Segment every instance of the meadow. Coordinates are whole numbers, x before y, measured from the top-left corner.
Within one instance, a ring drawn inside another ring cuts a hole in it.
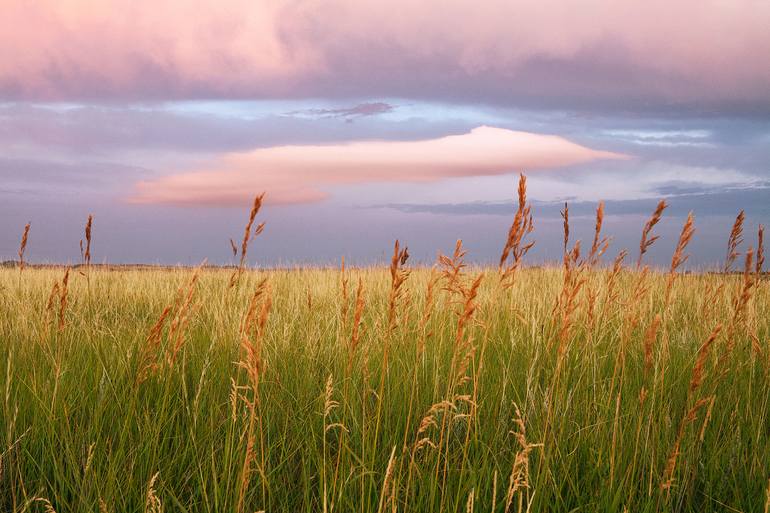
[[[122,269],[90,265],[90,222],[81,266],[40,268],[19,266],[0,270],[0,511],[199,512],[339,512],[431,511],[464,512],[723,511],[768,512],[770,505],[770,297],[763,269],[763,241],[744,243],[740,216],[728,242],[725,269],[737,272],[684,273],[693,224],[688,218],[668,270],[647,268],[644,254],[655,241],[654,228],[666,208],[663,203],[642,228],[639,254],[613,253],[601,230],[603,212],[598,208],[595,239],[583,249],[570,239],[566,208],[563,266],[526,267],[526,253],[535,235],[522,179],[518,208],[497,268],[475,268],[459,242],[453,254],[440,257],[434,268],[410,267],[408,251],[396,242],[389,267],[279,270],[250,268],[246,250],[264,225],[253,226],[261,205],[254,203],[241,246],[231,243],[241,265],[232,268]]]

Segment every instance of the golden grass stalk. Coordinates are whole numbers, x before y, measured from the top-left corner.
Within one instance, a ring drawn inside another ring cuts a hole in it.
[[[396,446],[393,446],[386,469],[379,501],[377,512],[380,513],[384,512],[386,504],[391,500],[391,483],[395,466],[396,457],[395,456]]]
[[[56,299],[60,297],[60,287],[58,281],[55,281],[50,292],[46,305],[46,310],[49,314],[53,314],[54,310],[54,303]]]
[[[745,317],[747,307],[752,295],[753,289],[756,283],[754,274],[755,268],[752,269],[753,256],[754,252],[750,246],[746,252],[744,267],[740,289],[734,300],[733,307],[733,327],[736,327],[739,321]]]
[[[57,513],[51,502],[46,498],[41,497],[33,498],[33,502],[37,502],[42,503],[45,513]]]
[[[475,497],[475,490],[476,489],[472,488],[468,496],[468,498],[466,504],[466,513],[473,513],[474,511]]]
[[[524,243],[524,239],[535,229],[531,212],[531,206],[527,204],[526,189],[526,178],[525,174],[520,174],[518,189],[518,207],[511,226],[499,262],[499,269],[501,273],[501,281],[506,289],[513,286],[516,272],[520,267],[523,258],[533,246],[535,242]],[[508,262],[510,256],[512,261]]]
[[[604,202],[600,201],[597,207],[596,214],[594,237],[588,257],[588,264],[593,268],[609,247],[609,238],[600,236],[603,225],[604,215]]]
[[[244,370],[248,379],[248,388],[250,393],[246,400],[249,417],[245,435],[247,443],[241,474],[237,507],[236,511],[240,513],[244,511],[246,494],[249,487],[253,463],[257,459],[256,450],[257,407],[259,400],[258,389],[263,368],[262,357],[262,342],[266,325],[272,306],[272,296],[268,282],[264,280],[255,289],[254,298],[261,301],[258,315],[251,314],[257,310],[251,306],[257,304],[253,301],[246,316],[246,324],[241,334],[241,357],[238,363],[238,367]],[[263,439],[260,431],[260,456],[259,471],[262,477],[263,493],[265,489],[265,470]]]
[[[464,259],[466,252],[462,246],[462,240],[458,239],[456,243],[452,258],[439,253],[438,262],[442,269],[441,274],[445,282],[444,290],[451,295],[462,297],[464,288],[463,280],[465,264]]]
[[[659,237],[652,235],[652,231],[655,225],[660,221],[663,212],[667,207],[665,200],[660,200],[653,213],[646,223],[643,229],[639,247],[640,251],[637,263],[637,269],[641,267],[643,256]]]
[[[657,335],[661,321],[661,314],[656,314],[650,325],[645,332],[644,339],[644,351],[645,373],[649,373],[652,367],[653,361],[653,356],[654,344],[657,338]]]
[[[745,213],[742,209],[737,216],[732,227],[728,240],[727,250],[724,268],[724,272],[726,273],[730,272],[736,259],[740,255],[738,248],[743,241],[743,225],[745,218]]]
[[[758,236],[756,256],[755,273],[757,277],[761,274],[765,259],[764,252],[764,226],[760,224],[758,228]]]
[[[664,472],[663,480],[661,484],[661,488],[665,493],[668,498],[674,481],[674,475],[684,436],[687,425],[695,421],[699,410],[711,403],[711,398],[706,398],[698,399],[682,418],[677,433],[677,437],[667,460]]]
[[[481,282],[485,274],[480,273],[471,284],[469,287],[461,289],[464,301],[458,320],[455,342],[455,347],[460,346],[465,338],[465,333],[467,326],[471,321],[477,307],[476,299]]]
[[[151,328],[139,351],[135,385],[141,384],[149,377],[157,372],[160,367],[160,353],[163,340],[163,332],[167,322],[171,319],[168,331],[166,335],[166,342],[165,362],[169,367],[173,366],[184,342],[185,330],[189,321],[197,282],[204,262],[194,271],[186,286],[180,286],[176,293],[172,302],[165,306],[156,322]]]
[[[88,266],[90,266],[91,260],[91,253],[92,231],[93,215],[89,215],[85,227],[85,239],[86,241],[85,250],[83,254],[84,263]]]
[[[24,228],[18,252],[19,260],[19,265],[20,273],[23,271],[25,263],[24,258],[25,251],[28,243],[28,237],[30,229],[31,224],[27,223]]]
[[[184,292],[177,295],[181,300],[169,327],[166,352],[166,361],[169,367],[172,367],[185,341],[185,331],[188,324],[193,304],[196,287],[204,262],[194,272],[190,279]]]
[[[238,254],[238,248],[235,242],[232,238],[229,238],[229,241],[232,254],[233,258],[236,258]]]
[[[396,325],[397,321],[397,310],[398,304],[404,293],[403,286],[409,275],[409,271],[403,268],[409,256],[407,246],[400,250],[399,241],[395,240],[394,251],[392,256],[390,268],[391,282],[388,305],[388,332],[392,332]]]
[[[263,192],[255,197],[244,232],[240,250],[240,259],[238,267],[231,276],[229,286],[233,287],[237,282],[243,272],[246,261],[249,242],[252,236],[252,228],[256,217],[261,208],[262,203],[265,193]],[[264,223],[260,223],[255,230],[254,236],[261,234],[264,228]]]
[[[565,266],[563,283],[561,291],[557,300],[556,308],[561,310],[559,318],[560,326],[558,334],[558,349],[559,361],[563,357],[566,352],[573,323],[573,315],[578,305],[578,294],[587,280],[582,276],[585,269],[585,265],[579,265],[580,255],[580,241],[578,240],[574,245],[572,250],[565,254],[564,265]]]
[[[707,415],[710,415],[710,411],[713,406],[714,396],[696,399],[693,404],[681,419],[674,445],[668,457],[660,490],[665,490],[667,497],[673,485],[674,475],[686,427],[696,420],[699,410],[708,405]],[[692,370],[690,383],[688,391],[688,404],[691,398],[696,397],[698,391],[701,387],[704,379],[705,367],[713,346],[722,329],[722,325],[718,324],[714,328],[704,344],[700,347]],[[700,434],[699,439],[704,438],[705,422]]]
[[[726,345],[725,350],[719,359],[718,365],[723,369],[722,376],[727,372],[728,368],[725,364],[732,354],[736,341],[736,334],[741,325],[745,325],[747,321],[747,312],[748,306],[753,294],[753,290],[756,283],[755,267],[753,265],[753,260],[754,252],[753,248],[749,247],[745,254],[744,269],[741,281],[735,294],[732,301],[732,307],[733,311],[726,335]]]
[[[322,451],[323,463],[322,469],[323,493],[323,507],[322,511],[325,513],[333,509],[334,505],[334,501],[331,502],[331,508],[327,505],[328,499],[328,491],[326,470],[327,464],[327,447],[326,434],[333,429],[338,429],[343,432],[347,433],[348,431],[344,424],[329,422],[332,414],[335,409],[339,407],[339,402],[333,399],[334,395],[333,376],[330,374],[327,379],[325,388],[323,414],[323,447]],[[336,469],[335,471],[335,484],[336,482]]]
[[[162,503],[156,491],[155,487],[159,474],[157,471],[151,478],[148,484],[145,500],[144,513],[163,513],[163,508]]]
[[[172,306],[168,304],[163,310],[157,321],[152,327],[142,346],[138,359],[138,371],[135,380],[135,385],[138,385],[145,381],[148,377],[156,372],[158,368],[157,356],[162,340],[163,329],[168,318],[172,310]]]
[[[722,329],[722,324],[717,324],[705,342],[698,351],[695,364],[692,371],[689,389],[690,393],[694,393],[701,387],[704,377],[704,369],[712,347]]]
[[[668,307],[671,293],[678,269],[686,262],[689,256],[685,254],[686,247],[690,242],[695,231],[694,224],[694,217],[692,212],[690,212],[684,224],[675,250],[673,254],[667,282],[665,294],[664,309]]]
[[[570,232],[568,203],[566,201],[564,204],[564,209],[560,213],[563,220],[563,254],[565,259],[566,259],[568,248]]]
[[[619,292],[617,286],[620,273],[622,269],[623,262],[628,254],[626,249],[620,251],[614,260],[612,269],[608,275],[605,288],[606,292],[605,297],[605,310],[608,306],[608,305],[617,301],[619,296]]]
[[[529,442],[526,437],[526,426],[518,405],[514,404],[516,416],[514,420],[517,430],[511,432],[515,437],[519,445],[519,449],[516,453],[509,478],[509,483],[506,495],[506,505],[503,511],[510,512],[514,497],[518,497],[518,504],[517,511],[521,512],[524,504],[524,494],[527,493],[530,487],[529,480],[529,454],[535,448],[544,446],[541,444],[533,444]]]
[[[58,328],[59,332],[63,331],[65,327],[65,318],[66,310],[68,303],[68,287],[69,281],[70,267],[67,267],[59,289],[59,295],[60,299],[59,312]]]

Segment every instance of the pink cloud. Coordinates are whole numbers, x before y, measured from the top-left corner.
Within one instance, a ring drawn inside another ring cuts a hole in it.
[[[183,0],[56,0],[2,0],[0,23],[0,97],[26,99],[130,98],[134,99],[331,96],[397,96],[514,102],[548,99],[621,105],[630,99],[644,106],[654,99],[660,107],[672,102],[732,104],[770,101],[770,67],[764,64],[770,52],[770,3],[756,0],[705,1],[701,0],[586,0],[579,2],[560,0],[419,1],[407,0],[229,0],[190,2]]]
[[[331,145],[303,145],[274,147],[226,155],[206,168],[138,183],[131,202],[189,205],[225,205],[247,202],[258,192],[267,191],[269,200],[274,203],[294,203],[316,201],[327,197],[329,189],[336,185],[379,182],[430,182],[454,177],[499,175],[522,169],[531,170],[564,166],[600,159],[622,159],[624,155],[590,149],[557,136],[520,132],[484,126],[465,134],[418,141],[365,141]]]

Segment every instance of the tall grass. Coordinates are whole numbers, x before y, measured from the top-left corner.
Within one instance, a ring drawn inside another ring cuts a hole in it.
[[[0,504],[0,511],[186,511],[190,512],[273,511],[498,511],[767,511],[770,473],[770,303],[761,261],[764,253],[761,229],[757,249],[745,248],[741,274],[682,274],[695,222],[688,216],[668,271],[644,267],[642,257],[656,238],[652,232],[666,205],[661,202],[644,228],[636,267],[624,268],[625,251],[606,267],[599,264],[609,245],[601,234],[603,208],[599,206],[592,248],[582,257],[578,240],[569,248],[569,219],[566,207],[564,266],[532,269],[522,265],[533,229],[524,186],[498,269],[482,269],[469,265],[461,242],[432,269],[410,268],[407,249],[396,241],[390,267],[253,271],[246,268],[245,255],[258,207],[248,221],[238,269],[110,270],[92,266],[86,275],[60,268],[13,270],[0,270]]]

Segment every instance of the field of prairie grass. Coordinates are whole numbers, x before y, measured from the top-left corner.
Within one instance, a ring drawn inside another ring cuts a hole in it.
[[[0,277],[0,511],[200,512],[569,511],[726,511],[767,512],[770,505],[770,294],[761,270],[762,250],[738,251],[735,233],[731,255],[741,273],[681,273],[690,233],[686,223],[670,269],[657,270],[609,256],[599,232],[589,252],[565,245],[564,266],[539,268],[521,266],[531,225],[522,201],[499,268],[473,268],[459,243],[453,255],[441,257],[433,269],[409,267],[408,253],[396,244],[391,267],[280,270],[218,269],[106,269],[95,266],[2,269]],[[644,229],[639,259],[654,240],[653,222]]]

